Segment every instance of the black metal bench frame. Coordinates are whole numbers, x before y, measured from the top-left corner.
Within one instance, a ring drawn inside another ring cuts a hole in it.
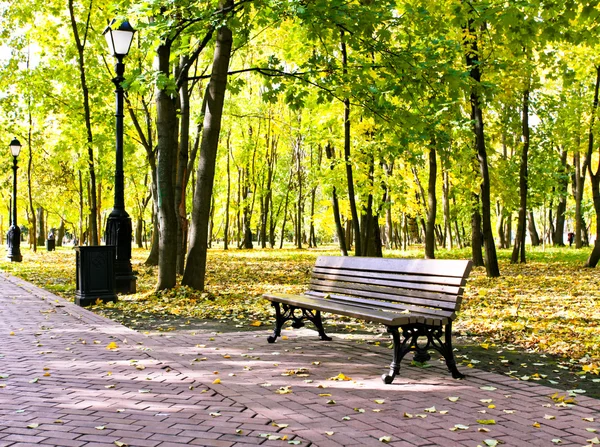
[[[276,320],[273,335],[268,337],[268,343],[274,343],[281,334],[281,330],[286,322],[291,321],[291,327],[298,328],[304,326],[306,319],[314,324],[322,340],[332,340],[325,332],[321,312],[343,315],[384,324],[393,339],[394,353],[389,373],[382,375],[383,382],[389,385],[400,372],[400,363],[407,353],[415,352],[414,361],[427,362],[431,357],[428,351],[433,348],[442,355],[453,378],[460,379],[466,377],[457,370],[452,343],[452,323],[460,307],[464,285],[472,267],[471,261],[453,260],[437,260],[320,256],[313,270],[309,289],[302,295],[271,293],[263,296],[271,301],[275,311]]]

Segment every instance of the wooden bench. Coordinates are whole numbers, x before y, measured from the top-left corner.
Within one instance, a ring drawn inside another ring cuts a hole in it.
[[[317,260],[312,273],[309,290],[302,295],[271,293],[263,295],[275,306],[276,324],[273,335],[267,339],[271,344],[280,336],[283,325],[288,321],[292,320],[292,327],[298,328],[304,326],[304,320],[309,320],[314,324],[322,340],[332,340],[325,333],[320,312],[337,314],[384,324],[392,336],[394,353],[389,373],[382,376],[383,381],[388,385],[400,371],[400,362],[408,352],[415,351],[415,361],[424,362],[431,358],[427,351],[435,348],[444,358],[448,368],[454,378],[465,378],[457,369],[453,353],[452,340],[452,323],[461,304],[463,288],[472,266],[471,261],[455,260],[435,260],[321,256]]]

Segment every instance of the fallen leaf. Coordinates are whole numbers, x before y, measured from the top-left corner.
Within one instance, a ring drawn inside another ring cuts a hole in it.
[[[342,373],[340,373],[336,376],[328,378],[328,380],[339,381],[351,381],[352,379]]]
[[[221,383],[221,379],[220,378],[216,378],[212,383],[213,384],[219,384]]]
[[[39,427],[39,424],[35,423],[34,423],[27,425],[27,428],[30,429],[34,429]]]
[[[457,402],[459,399],[459,397],[448,397],[447,399],[452,402]]]
[[[391,442],[391,436],[383,436],[379,438],[379,441],[384,443],[388,443]]]
[[[110,342],[106,347],[106,349],[111,350],[118,349],[118,346],[116,342]]]
[[[484,425],[495,425],[496,423],[497,422],[493,419],[480,419],[482,420],[477,420],[478,423]]]

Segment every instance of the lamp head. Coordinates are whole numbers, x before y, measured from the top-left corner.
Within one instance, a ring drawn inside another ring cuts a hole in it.
[[[11,152],[14,157],[18,157],[19,154],[22,146],[18,139],[15,137],[13,139],[10,144],[10,148]]]
[[[116,57],[121,59],[128,54],[133,38],[135,31],[131,25],[127,20],[118,21],[114,18],[104,31],[103,34],[105,37],[111,54]]]

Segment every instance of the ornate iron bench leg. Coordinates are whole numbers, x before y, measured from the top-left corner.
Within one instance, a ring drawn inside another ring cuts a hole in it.
[[[273,307],[275,308],[276,318],[276,325],[273,334],[267,338],[269,343],[274,343],[279,336],[280,336],[282,327],[286,320],[284,318],[281,313],[280,304],[279,302],[272,302]]]
[[[445,344],[444,342],[445,354],[443,351],[442,354],[446,362],[446,364],[454,379],[464,379],[466,376],[458,371],[454,355],[452,343],[452,324],[451,322],[446,325],[445,330]]]
[[[388,327],[387,331],[392,334],[393,340],[393,348],[394,350],[392,363],[390,365],[390,370],[388,374],[383,374],[382,379],[385,384],[391,384],[393,381],[396,375],[398,375],[400,370],[400,363],[403,356],[401,353],[400,335],[397,327]]]
[[[322,321],[321,312],[316,310],[313,318],[313,322],[318,331],[321,340],[326,341],[331,341],[332,339],[331,337],[327,336],[324,330],[323,324]]]

